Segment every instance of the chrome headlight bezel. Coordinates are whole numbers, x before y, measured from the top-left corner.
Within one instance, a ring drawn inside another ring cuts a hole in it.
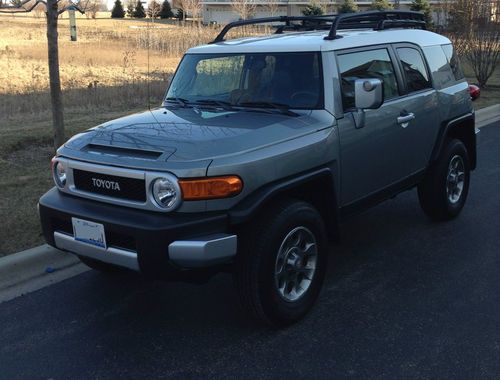
[[[150,191],[153,200],[157,207],[163,210],[168,211],[172,211],[178,208],[182,202],[182,195],[178,180],[175,176],[166,173],[160,177],[156,178],[151,182]],[[169,201],[168,198],[172,198]]]
[[[52,174],[54,182],[58,188],[63,189],[66,187],[67,181],[67,169],[64,164],[60,161],[59,160],[55,160],[53,161],[52,170]]]

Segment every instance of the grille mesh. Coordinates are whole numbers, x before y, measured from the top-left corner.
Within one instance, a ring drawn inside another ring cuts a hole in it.
[[[145,180],[109,175],[74,169],[73,174],[75,187],[80,190],[88,192],[112,197],[141,202],[145,202],[146,200]],[[111,183],[117,183],[119,187],[119,191],[116,185],[112,185]]]

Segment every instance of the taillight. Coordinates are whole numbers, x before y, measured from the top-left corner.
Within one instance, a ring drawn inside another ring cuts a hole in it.
[[[480,88],[476,85],[471,84],[470,86],[469,84],[469,92],[472,102],[480,97]]]

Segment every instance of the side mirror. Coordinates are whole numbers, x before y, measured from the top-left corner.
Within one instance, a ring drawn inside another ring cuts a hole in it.
[[[378,79],[356,79],[355,82],[355,106],[358,110],[371,109],[379,109],[383,102],[383,84],[382,80]]]

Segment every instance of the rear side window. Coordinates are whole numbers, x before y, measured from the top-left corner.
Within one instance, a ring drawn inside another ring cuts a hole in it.
[[[398,48],[397,50],[405,76],[407,88],[409,92],[414,92],[423,90],[432,87],[432,86],[424,61],[419,51],[412,48]]]
[[[374,50],[349,53],[338,55],[338,62],[341,79],[341,85],[343,101],[343,109],[347,110],[355,107],[354,84],[356,79],[373,78],[381,79],[383,81],[384,99],[390,99],[399,96],[399,92],[394,67],[387,49],[378,49]]]
[[[440,45],[433,46],[425,47],[424,46],[423,51],[430,69],[436,88],[441,89],[453,85],[455,82],[455,78],[447,58],[442,49]]]
[[[462,71],[460,63],[455,50],[451,44],[446,44],[448,45],[442,45],[442,48],[446,56],[451,67],[453,73],[455,77],[455,80],[460,80],[464,78],[464,75]]]

